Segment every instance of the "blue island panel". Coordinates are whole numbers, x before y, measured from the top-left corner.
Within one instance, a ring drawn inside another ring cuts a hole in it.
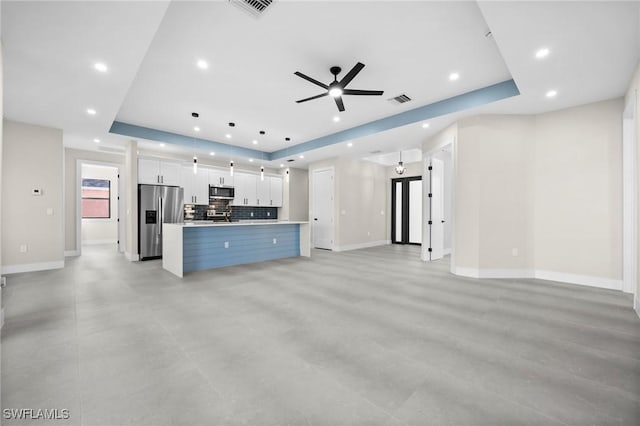
[[[285,224],[283,225],[249,225],[243,226],[185,227],[183,231],[183,271],[188,272],[233,265],[252,263],[281,258],[300,256],[300,231],[299,224]],[[225,242],[228,242],[229,247],[225,249]]]

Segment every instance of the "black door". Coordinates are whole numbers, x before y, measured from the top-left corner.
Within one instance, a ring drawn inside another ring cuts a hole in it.
[[[400,244],[412,244],[421,245],[422,239],[422,180],[420,176],[400,178],[392,179],[391,234],[391,239],[393,243]]]

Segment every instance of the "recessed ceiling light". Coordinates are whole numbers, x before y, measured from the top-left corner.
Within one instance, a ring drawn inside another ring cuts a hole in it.
[[[100,139],[96,138],[92,140],[96,143],[100,143]]]
[[[231,134],[227,134],[224,136],[228,139],[229,139],[233,136]]]
[[[340,117],[338,116],[334,116],[333,119],[334,122],[338,122],[340,121]]]
[[[300,160],[301,159],[304,159],[304,155],[299,155]]]
[[[249,159],[249,162],[253,162],[254,161],[251,157],[251,159]]]
[[[449,74],[449,80],[454,81],[459,79],[459,74],[456,72]]]
[[[197,126],[196,126],[192,129],[196,132],[199,132],[201,129]]]
[[[280,164],[280,168],[284,167],[284,164]]]
[[[549,53],[549,49],[547,48],[541,48],[535,53],[536,58],[541,59],[546,57]]]
[[[258,142],[257,140],[253,140],[252,142],[255,146],[256,144],[257,146]]]
[[[96,110],[92,108],[89,108],[86,110],[87,114],[92,115],[96,115],[97,113],[97,111]]]
[[[426,128],[425,129],[429,127],[431,125],[428,123],[423,123],[422,126],[422,128]]]
[[[557,91],[555,90],[550,90],[546,93],[546,97],[551,98],[555,97],[557,95]]]
[[[348,147],[352,147],[353,145],[353,143],[352,142],[348,142],[347,145]]]
[[[215,152],[210,152],[209,154],[210,156],[214,156],[215,154]]]
[[[163,143],[158,144],[161,146],[159,147],[163,147],[166,145]]]
[[[198,68],[203,69],[208,69],[209,65],[208,64],[205,60],[201,59],[199,59],[198,61],[197,59],[197,64]]]
[[[94,64],[94,69],[95,69],[100,72],[107,72],[108,70],[108,68],[106,64],[99,62],[98,62]]]

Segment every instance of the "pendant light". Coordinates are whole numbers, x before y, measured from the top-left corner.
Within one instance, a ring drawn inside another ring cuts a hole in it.
[[[264,181],[264,168],[265,167],[261,166],[260,171],[260,177],[261,181]]]
[[[288,167],[285,172],[285,181],[288,182],[289,182],[289,178],[290,172]]]
[[[405,166],[403,165],[402,156],[402,151],[400,151],[400,160],[395,168],[395,172],[400,175],[402,175],[406,170]]]
[[[193,160],[193,173],[196,174],[197,174],[197,157],[198,156],[194,155]]]
[[[233,160],[231,160],[229,165],[230,169],[229,167],[229,173],[230,177],[233,177],[234,169],[234,164]]]

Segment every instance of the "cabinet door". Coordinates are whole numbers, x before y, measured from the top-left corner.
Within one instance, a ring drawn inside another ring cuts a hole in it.
[[[282,207],[282,201],[283,197],[282,195],[283,185],[283,181],[281,177],[270,176],[270,205],[274,207]]]
[[[169,162],[165,162],[160,162],[160,166],[161,184],[168,185],[179,186],[181,178],[181,171],[182,167],[179,163]]]
[[[233,177],[229,175],[229,171],[227,171],[216,169],[211,169],[209,175],[209,184],[217,186],[234,186],[233,181],[234,183]]]
[[[184,189],[184,193],[183,195],[185,204],[195,204],[194,193],[193,189],[194,187],[194,177],[193,170],[191,166],[182,166],[181,169],[181,185]]]
[[[193,180],[194,184],[193,189],[194,200],[195,204],[204,205],[209,205],[209,174],[207,169],[203,169],[199,168],[197,174],[191,174],[194,176]]]
[[[269,206],[271,201],[270,200],[270,177],[266,175],[263,181],[258,175],[256,182],[256,205],[261,206]]]
[[[143,184],[160,184],[160,161],[148,159],[140,158],[138,160],[138,183]]]
[[[253,206],[257,205],[256,196],[256,175],[239,172],[234,175],[235,196],[232,205],[239,206]]]

